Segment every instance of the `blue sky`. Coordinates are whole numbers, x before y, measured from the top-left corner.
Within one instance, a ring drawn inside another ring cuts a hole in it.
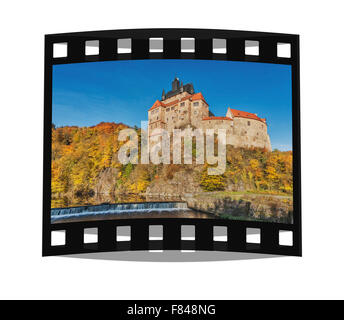
[[[161,98],[162,89],[171,90],[171,83],[176,75],[184,84],[192,82],[196,93],[201,91],[215,116],[225,116],[228,107],[254,113],[263,118],[267,118],[269,135],[271,139],[272,147],[281,150],[292,150],[292,106],[291,67],[286,65],[279,65],[263,63],[199,60],[135,60],[133,61],[120,61],[98,62],[58,65],[53,66],[53,123],[57,126],[65,126],[69,125],[86,126],[96,125],[100,122],[122,122],[131,126],[140,126],[140,122],[148,119],[147,111],[157,99]]]

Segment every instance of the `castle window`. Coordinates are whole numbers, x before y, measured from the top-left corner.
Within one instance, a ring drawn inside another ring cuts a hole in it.
[[[170,108],[167,108],[166,111],[169,112],[170,110]]]
[[[199,102],[195,102],[194,101],[193,106],[198,106],[199,104]]]
[[[247,122],[248,126],[250,126],[250,121]]]
[[[184,106],[185,104],[185,102],[183,102],[179,105]]]

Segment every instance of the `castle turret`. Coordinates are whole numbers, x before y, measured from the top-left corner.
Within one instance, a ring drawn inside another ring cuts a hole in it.
[[[190,89],[190,93],[193,94],[195,93],[194,88],[192,83],[191,82]]]
[[[172,91],[177,91],[180,87],[180,83],[178,78],[176,76],[174,80],[172,83]]]
[[[162,94],[162,98],[161,100],[163,101],[179,94],[182,93],[186,92],[190,94],[194,94],[195,93],[193,85],[194,84],[188,83],[184,85],[182,81],[179,80],[176,76],[172,82],[172,90],[169,91],[165,93],[165,90],[163,90]]]

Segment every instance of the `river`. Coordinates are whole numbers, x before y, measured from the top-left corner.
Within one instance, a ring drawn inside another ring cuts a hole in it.
[[[51,209],[51,223],[59,223],[77,221],[89,221],[102,220],[148,218],[200,218],[211,219],[215,218],[215,215],[198,211],[188,208],[186,202],[170,201],[172,202],[147,202],[125,203],[109,203],[97,205],[80,206],[64,208],[55,208]]]

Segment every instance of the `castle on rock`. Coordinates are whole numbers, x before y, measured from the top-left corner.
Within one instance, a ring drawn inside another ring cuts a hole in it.
[[[159,130],[164,129],[171,133],[173,129],[200,128],[204,130],[209,129],[226,129],[227,144],[237,147],[253,147],[264,148],[271,152],[271,145],[269,136],[267,130],[267,123],[265,118],[261,118],[256,114],[234,109],[228,107],[227,112],[225,116],[216,116],[210,111],[209,106],[201,92],[195,93],[193,84],[189,83],[184,85],[176,77],[172,83],[172,89],[166,93],[163,89],[161,100],[156,100],[148,111],[149,133],[150,137],[159,133]]]

